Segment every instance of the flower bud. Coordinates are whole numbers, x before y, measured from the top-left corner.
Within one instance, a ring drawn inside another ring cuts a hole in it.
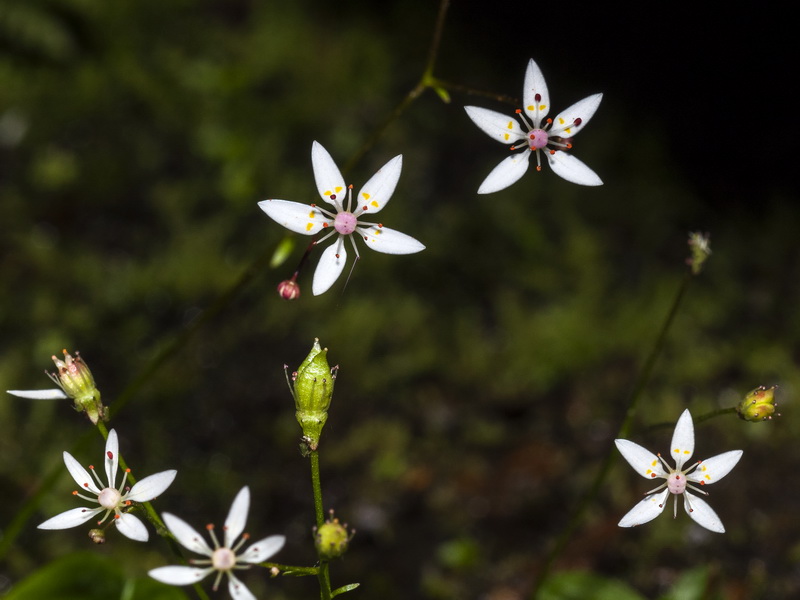
[[[331,511],[331,517],[320,527],[315,529],[314,534],[315,546],[319,555],[321,560],[328,561],[343,556],[348,548],[349,542],[355,532],[348,532],[346,524],[341,524],[338,519],[333,517],[333,511]]]
[[[91,540],[96,544],[101,544],[105,543],[105,531],[102,529],[96,528],[90,530],[88,535]]]
[[[303,431],[304,442],[312,452],[317,449],[322,429],[327,419],[327,413],[331,400],[338,366],[330,369],[327,359],[327,350],[320,347],[318,339],[316,339],[309,354],[292,377],[294,383],[292,391],[296,406],[296,417]]]
[[[281,282],[277,287],[277,290],[281,298],[288,300],[296,300],[300,295],[300,287],[294,279],[290,279]]]
[[[777,386],[773,386],[769,389],[764,386],[760,386],[746,395],[745,397],[736,408],[739,417],[744,420],[755,422],[771,419],[773,414],[780,417],[780,414],[775,412],[777,405],[774,399],[774,391]]]
[[[693,232],[689,234],[688,244],[691,251],[691,255],[686,262],[690,265],[693,275],[697,275],[702,271],[703,265],[711,253],[709,242],[710,236],[708,233]]]
[[[86,412],[93,424],[97,424],[98,420],[106,420],[105,407],[102,405],[100,391],[96,388],[92,373],[77,351],[74,359],[64,348],[63,353],[65,357],[63,361],[55,356],[51,356],[57,368],[57,372],[53,374],[48,373],[49,377],[62,389],[67,396],[73,399],[75,408],[80,412]]]

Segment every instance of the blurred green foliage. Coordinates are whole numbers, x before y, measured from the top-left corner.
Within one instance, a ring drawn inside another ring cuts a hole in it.
[[[285,247],[286,232],[259,211],[255,202],[268,197],[314,202],[310,144],[316,138],[342,166],[422,75],[437,3],[219,0],[1,0],[0,17],[0,375],[2,390],[48,387],[41,371],[63,347],[82,351],[109,407],[151,360],[263,257],[292,252],[281,266],[263,267],[149,379],[111,421],[135,475],[177,467],[178,479],[156,505],[194,523],[221,522],[236,490],[248,483],[254,499],[247,531],[255,536],[282,533],[290,540],[276,561],[313,564],[311,483],[281,365],[299,364],[316,336],[342,368],[321,448],[324,500],[358,531],[345,561],[333,564],[334,586],[356,580],[369,598],[524,598],[547,550],[606,452],[624,414],[627,397],[684,273],[689,230],[710,231],[713,254],[690,290],[641,405],[633,441],[663,448],[672,429],[647,430],[649,423],[674,421],[685,406],[695,415],[735,403],[754,386],[779,384],[780,420],[759,425],[721,418],[698,427],[698,457],[742,447],[745,455],[735,472],[713,489],[711,501],[729,531],[722,537],[700,530],[681,514],[629,531],[615,524],[645,489],[623,461],[556,567],[590,571],[589,582],[619,579],[651,598],[667,593],[686,571],[700,565],[716,572],[711,591],[781,599],[798,592],[796,511],[775,479],[797,470],[800,421],[791,412],[800,353],[798,206],[793,187],[728,160],[744,153],[731,139],[709,136],[688,153],[668,97],[676,89],[696,103],[690,116],[708,114],[704,93],[717,102],[727,67],[699,74],[698,62],[717,51],[719,39],[674,55],[675,70],[654,68],[670,23],[616,37],[608,48],[592,36],[601,20],[578,19],[569,44],[556,28],[543,29],[536,40],[484,33],[543,18],[516,2],[487,15],[479,2],[453,3],[436,72],[444,80],[517,97],[528,58],[537,58],[559,109],[599,89],[607,93],[598,114],[576,142],[576,153],[607,182],[598,190],[572,186],[544,168],[497,195],[477,197],[477,185],[506,152],[469,123],[460,106],[472,103],[507,112],[513,108],[454,90],[447,106],[431,91],[419,98],[345,177],[357,187],[392,156],[404,153],[404,171],[384,222],[423,241],[429,249],[416,256],[386,256],[365,250],[346,288],[341,282],[321,298],[310,296],[315,253],[300,275],[303,296],[292,304],[279,300],[274,287],[292,273],[308,240]],[[98,436],[73,447],[89,423],[66,404],[5,398],[0,401],[0,527],[3,531],[53,468],[64,471],[0,566],[0,593],[55,560],[113,561],[124,574],[97,578],[114,586],[169,561],[166,543],[138,545],[110,531],[104,548],[89,548],[85,530],[41,532],[34,525],[75,505],[60,453],[67,448],[86,464],[103,445]],[[252,591],[275,599],[313,596],[316,583],[309,579],[269,580],[263,572],[243,575]],[[568,574],[550,583],[550,597],[570,597],[557,586],[576,579]],[[722,48],[733,53],[742,41],[732,35]]]

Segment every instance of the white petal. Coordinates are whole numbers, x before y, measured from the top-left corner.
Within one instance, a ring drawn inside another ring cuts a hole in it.
[[[229,585],[229,593],[234,600],[257,600],[256,598],[242,582],[238,578],[234,576],[233,571],[228,571]]]
[[[554,118],[552,127],[549,131],[549,135],[557,135],[565,138],[574,137],[587,124],[598,108],[603,95],[598,93],[583,99],[572,105],[560,113]],[[579,123],[575,124],[576,119],[580,119]]]
[[[419,252],[425,249],[424,245],[414,238],[395,230],[384,227],[359,227],[358,232],[362,234],[362,238],[370,249],[383,253],[392,254],[410,254]]]
[[[225,527],[224,546],[230,548],[232,547],[236,539],[241,535],[244,530],[249,510],[250,496],[249,488],[245,485],[238,493],[233,502],[225,522]]]
[[[622,455],[638,474],[647,479],[653,479],[657,477],[666,477],[667,474],[657,456],[643,447],[633,442],[623,439],[615,439],[616,446]]]
[[[75,527],[84,523],[89,520],[94,516],[105,509],[99,507],[94,509],[84,508],[77,508],[66,511],[55,516],[38,525],[39,529],[55,530],[60,529],[65,529]]]
[[[115,520],[117,528],[123,535],[135,541],[146,542],[149,538],[149,534],[143,523],[135,516],[127,513],[123,513]]]
[[[78,485],[81,490],[88,490],[97,495],[99,495],[101,491],[95,483],[94,479],[68,452],[64,451],[63,454],[63,459],[70,474]]]
[[[110,430],[106,441],[104,461],[107,478],[110,487],[116,487],[115,482],[118,466],[118,438],[114,429]]]
[[[681,415],[676,425],[670,447],[670,454],[676,461],[676,469],[681,470],[684,463],[690,459],[694,450],[694,430],[692,418],[687,408]]]
[[[466,106],[465,109],[471,120],[482,130],[495,140],[505,144],[512,144],[518,140],[524,139],[526,134],[516,119],[495,111],[473,106]]]
[[[278,552],[283,546],[285,542],[285,537],[280,535],[274,535],[258,541],[249,546],[247,550],[238,558],[241,560],[252,564],[263,562]]]
[[[338,168],[330,155],[322,145],[314,141],[312,147],[312,162],[317,190],[323,200],[336,206],[341,206],[346,194],[346,188],[344,180]]]
[[[640,525],[648,522],[654,519],[663,511],[669,492],[666,488],[663,492],[656,494],[652,494],[647,496],[633,507],[619,522],[617,526],[624,527],[631,527]]]
[[[148,572],[149,576],[163,583],[174,585],[187,585],[199,582],[214,570],[210,568],[202,568],[183,566],[166,566],[153,569]]]
[[[562,151],[557,151],[553,154],[546,150],[544,150],[551,168],[555,173],[566,180],[580,185],[591,186],[598,186],[603,184],[602,180],[587,166],[581,161],[572,155]]]
[[[163,519],[168,528],[180,544],[186,548],[196,553],[208,556],[212,556],[212,550],[197,531],[181,519],[169,513],[163,513]]]
[[[526,72],[523,93],[523,99],[525,111],[532,119],[536,128],[540,126],[542,118],[546,116],[550,109],[550,100],[548,90],[542,73],[538,66],[533,59],[530,59]],[[536,97],[537,93],[541,96],[537,103]]]
[[[163,493],[171,484],[175,479],[177,472],[176,470],[167,470],[144,478],[137,482],[132,488],[129,493],[125,495],[124,500],[129,500],[137,502],[146,502],[151,500]]]
[[[260,201],[258,205],[268,216],[281,225],[294,232],[307,235],[313,235],[320,231],[326,223],[332,223],[331,219],[322,214],[319,209],[305,204],[290,201],[275,199]]]
[[[701,462],[695,470],[686,476],[689,481],[700,483],[706,485],[714,483],[718,481],[728,474],[735,467],[744,452],[740,450],[734,450],[712,457]]]
[[[376,213],[385,207],[394,191],[402,169],[402,155],[398,155],[389,161],[370,178],[367,183],[363,186],[356,199],[356,206],[360,208],[365,213]]]
[[[477,194],[486,194],[499,191],[508,187],[520,179],[525,173],[528,167],[531,152],[528,149],[511,155],[501,161],[482,183],[478,190]]]
[[[322,253],[317,267],[315,271],[312,286],[312,291],[313,295],[320,295],[329,289],[335,282],[341,274],[346,262],[347,254],[341,236]]]
[[[68,397],[61,389],[50,389],[46,390],[7,390],[7,393],[20,397],[30,399],[64,399]]]
[[[717,533],[724,533],[725,529],[721,521],[715,512],[707,502],[695,495],[684,491],[684,507],[688,515],[697,523],[703,527]]]

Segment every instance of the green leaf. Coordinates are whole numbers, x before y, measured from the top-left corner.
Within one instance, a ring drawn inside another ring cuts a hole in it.
[[[336,589],[331,592],[331,596],[332,598],[340,594],[346,593],[359,587],[361,583],[353,583],[341,587]]]
[[[549,578],[538,595],[539,600],[584,600],[588,598],[595,600],[646,600],[627,585],[620,581],[581,571],[571,571],[558,573]]]
[[[40,600],[45,599],[72,600],[106,600],[119,598],[125,600],[186,600],[187,596],[178,588],[167,586],[145,577],[133,579],[126,578],[117,562],[110,558],[86,552],[67,555],[43,567],[15,586],[4,600]]]

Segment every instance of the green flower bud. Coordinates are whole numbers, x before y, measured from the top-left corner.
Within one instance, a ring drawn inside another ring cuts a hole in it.
[[[343,556],[347,549],[354,532],[348,532],[347,528],[347,524],[341,524],[338,519],[333,517],[333,510],[329,519],[320,527],[315,529],[314,534],[315,546],[319,555],[321,560],[328,561]]]
[[[292,374],[293,388],[290,383],[296,406],[296,417],[303,431],[304,442],[310,450],[317,450],[322,429],[327,419],[327,412],[330,405],[338,367],[330,368],[327,359],[327,348],[322,349],[319,344],[319,340],[315,339],[312,349],[297,371]]]
[[[736,408],[739,417],[744,420],[755,422],[771,419],[773,415],[780,416],[780,414],[775,412],[777,405],[774,399],[774,391],[777,386],[773,386],[769,389],[764,386],[760,386],[746,395],[744,399]]]
[[[63,361],[54,356],[51,357],[58,369],[56,373],[48,373],[48,375],[74,402],[75,409],[81,412],[86,412],[93,424],[97,424],[98,420],[107,420],[105,408],[102,404],[100,392],[96,387],[90,370],[77,351],[74,359],[64,348],[63,353],[65,357]]]

